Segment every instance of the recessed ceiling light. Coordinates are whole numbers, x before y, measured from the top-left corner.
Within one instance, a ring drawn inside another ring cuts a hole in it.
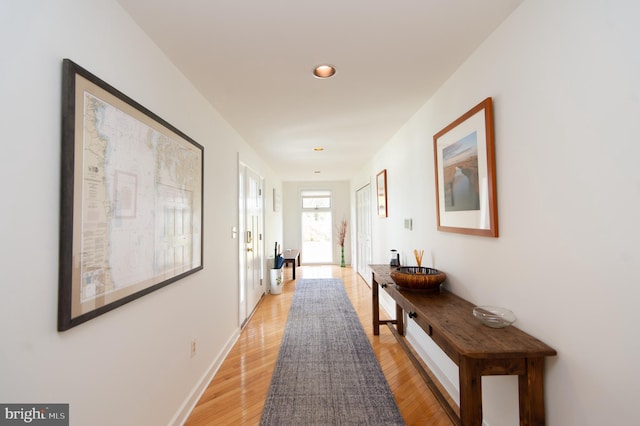
[[[313,150],[317,152],[321,152],[325,150],[324,149],[323,147],[314,147]]]
[[[314,68],[313,73],[315,77],[322,79],[326,79],[331,77],[336,73],[336,69],[334,66],[326,64],[322,64]]]

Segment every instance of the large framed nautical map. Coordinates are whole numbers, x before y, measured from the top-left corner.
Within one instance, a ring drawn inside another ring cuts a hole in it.
[[[63,63],[61,191],[61,215],[58,330],[64,331],[176,281],[203,268],[203,147],[183,133],[144,107],[70,60],[65,59]]]

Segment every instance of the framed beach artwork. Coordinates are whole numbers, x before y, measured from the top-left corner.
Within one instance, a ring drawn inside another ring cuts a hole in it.
[[[203,173],[203,147],[176,128],[72,61],[65,59],[63,63],[60,249],[58,313],[58,331],[64,331],[150,293],[202,269]]]
[[[377,203],[377,208],[378,216],[386,218],[388,216],[387,201],[387,173],[386,168],[376,175],[376,185],[377,197],[376,195]]]
[[[434,145],[437,221],[437,229],[441,231],[491,237],[498,237],[497,193],[496,188],[493,115],[492,98],[488,97],[439,132],[433,136]]]

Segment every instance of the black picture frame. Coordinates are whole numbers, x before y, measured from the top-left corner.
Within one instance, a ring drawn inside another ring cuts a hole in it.
[[[69,59],[64,59],[62,64],[61,195],[60,215],[58,331],[67,330],[170,284],[203,269],[203,244],[204,148],[194,140],[118,90]]]

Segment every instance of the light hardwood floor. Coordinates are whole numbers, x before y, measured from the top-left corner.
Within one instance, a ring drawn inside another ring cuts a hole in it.
[[[302,278],[341,278],[379,361],[407,425],[451,426],[451,422],[387,327],[381,327],[380,336],[372,336],[372,320],[371,289],[351,268],[342,268],[335,266],[302,266],[297,269],[296,281],[291,279],[291,268],[285,268],[286,282],[281,295],[265,295],[251,318],[243,329],[239,339],[219,369],[185,424],[189,426],[214,425],[258,425],[260,419],[276,360],[296,282]]]

